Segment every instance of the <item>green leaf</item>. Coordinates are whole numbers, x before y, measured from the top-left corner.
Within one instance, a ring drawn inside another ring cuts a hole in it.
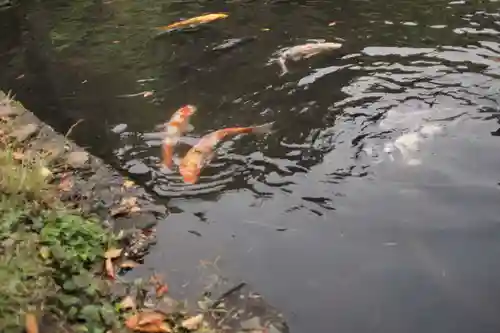
[[[113,306],[110,304],[104,304],[101,309],[101,314],[102,318],[105,323],[105,324],[110,326],[116,323],[118,319],[117,317],[117,313]]]
[[[59,300],[61,301],[64,306],[68,307],[80,303],[80,298],[77,298],[79,297],[63,294],[59,296]]]
[[[66,291],[73,291],[77,289],[77,287],[74,281],[72,280],[67,280],[69,281],[65,281],[63,285],[63,289]]]
[[[82,273],[73,277],[73,280],[75,284],[78,288],[84,289],[90,286],[92,282],[92,277],[87,273],[83,273],[82,271]]]
[[[79,318],[80,318],[89,322],[99,322],[101,321],[100,312],[100,307],[95,305],[87,305],[80,310]]]

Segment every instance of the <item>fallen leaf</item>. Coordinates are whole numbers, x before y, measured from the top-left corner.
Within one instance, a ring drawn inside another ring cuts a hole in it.
[[[147,91],[143,93],[143,97],[149,97],[153,95],[153,92],[151,91]]]
[[[42,246],[39,251],[40,256],[45,260],[47,260],[50,256],[50,249],[46,246]]]
[[[112,263],[111,258],[106,258],[105,263],[105,268],[107,276],[114,280],[116,277],[114,268]]]
[[[210,13],[212,14],[208,14],[184,20],[159,28],[161,30],[167,30],[189,26],[194,25],[207,23],[216,20],[226,18],[228,17],[228,15],[224,13]]]
[[[122,214],[131,213],[140,211],[140,209],[137,205],[137,198],[135,197],[128,197],[122,199],[118,207],[114,208],[110,210],[110,215],[114,217],[115,216]]]
[[[114,259],[120,257],[123,250],[124,249],[118,248],[110,248],[105,252],[104,257],[107,259]]]
[[[162,313],[153,311],[143,311],[145,312],[140,312],[130,317],[126,320],[125,325],[130,329],[134,330],[138,330],[139,327],[151,324],[160,324],[166,319],[166,315]]]
[[[334,21],[332,22],[331,22],[327,25],[330,26],[335,26],[336,24],[336,22]]]
[[[181,324],[182,327],[189,330],[197,330],[203,321],[203,314],[199,314],[199,315],[194,316],[183,321]]]
[[[40,175],[45,178],[51,176],[52,174],[52,173],[48,168],[44,167],[43,166],[40,170]]]
[[[23,160],[24,158],[24,153],[19,151],[17,151],[12,153],[12,156],[14,160]]]
[[[129,188],[135,185],[135,183],[134,182],[130,180],[126,180],[125,182],[124,180],[123,187],[125,188]]]
[[[155,274],[150,277],[150,283],[157,285],[162,284],[164,279],[164,276],[160,274]]]
[[[160,297],[166,293],[168,292],[168,285],[166,284],[161,284],[156,287],[156,294],[159,298]]]
[[[126,260],[120,264],[120,268],[134,268],[138,266],[139,264],[137,262],[130,260]]]
[[[119,304],[122,309],[127,309],[136,308],[136,303],[134,299],[130,296],[126,296]]]
[[[164,322],[160,322],[160,323],[147,324],[142,326],[136,327],[134,330],[138,332],[151,333],[168,333],[172,332],[170,325]]]
[[[74,184],[73,185],[73,180],[68,176],[63,177],[63,178],[58,185],[58,189],[61,191],[65,192],[69,192],[72,188]]]
[[[31,313],[27,313],[25,319],[25,323],[26,333],[37,333],[39,332],[38,327],[38,323],[35,315]]]

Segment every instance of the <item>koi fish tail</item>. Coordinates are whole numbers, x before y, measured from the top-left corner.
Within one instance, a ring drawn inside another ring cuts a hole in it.
[[[251,132],[257,135],[262,135],[269,134],[272,130],[272,129],[274,122],[272,122],[261,125],[250,128],[253,130]]]
[[[170,169],[172,168],[173,160],[173,145],[165,144],[163,144],[162,149],[162,154],[163,164]]]

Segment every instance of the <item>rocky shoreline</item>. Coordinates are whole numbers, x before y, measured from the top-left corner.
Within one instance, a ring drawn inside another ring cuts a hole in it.
[[[166,218],[168,213],[165,207],[155,204],[154,199],[144,190],[107,165],[100,159],[91,155],[68,139],[72,128],[64,135],[57,133],[49,126],[23,107],[21,103],[12,100],[4,93],[0,91],[0,119],[9,119],[9,127],[0,125],[0,132],[23,147],[23,158],[28,159],[32,156],[43,156],[52,183],[58,185],[61,201],[69,205],[75,205],[87,214],[95,214],[115,233],[125,234],[122,254],[125,258],[140,261],[154,244],[156,239],[156,223]],[[286,322],[278,311],[270,305],[246,283],[240,282],[223,291],[212,293],[213,301],[197,311],[203,314],[212,331],[223,332],[284,333],[289,331]]]

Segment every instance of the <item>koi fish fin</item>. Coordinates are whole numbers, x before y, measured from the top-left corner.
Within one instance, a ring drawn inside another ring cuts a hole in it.
[[[319,54],[321,52],[319,51],[315,51],[317,52],[312,52],[304,56],[304,59],[308,59],[314,56]]]
[[[186,125],[185,132],[192,132],[194,130],[194,126],[191,124],[189,123]]]
[[[252,128],[252,133],[259,135],[263,135],[271,133],[274,122],[270,122],[262,125],[256,126]]]
[[[163,164],[170,169],[172,169],[173,159],[173,145],[163,144],[162,149],[162,154]]]
[[[280,76],[282,76],[288,73],[288,69],[286,65],[285,60],[283,57],[281,57],[276,61],[278,61],[278,65],[279,64],[282,71],[280,74]]]

